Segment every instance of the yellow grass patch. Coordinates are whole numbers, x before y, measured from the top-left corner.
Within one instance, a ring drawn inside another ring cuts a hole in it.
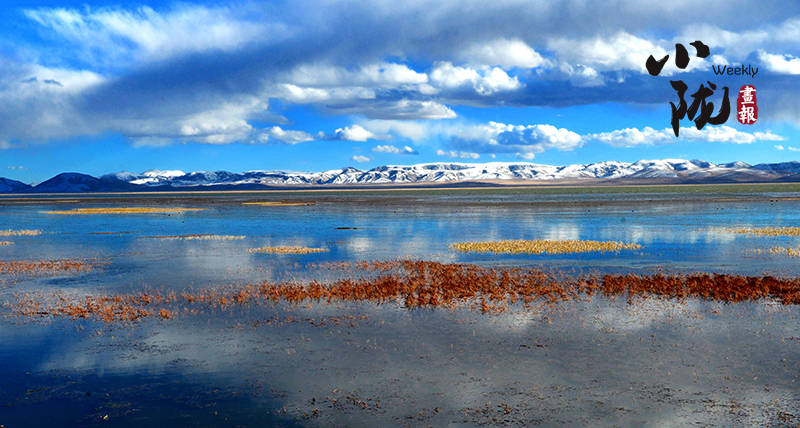
[[[261,246],[263,247],[251,248],[247,251],[250,253],[259,253],[282,254],[305,254],[327,252],[329,249],[321,248],[313,248],[298,246]]]
[[[793,257],[800,257],[800,248],[784,247],[774,247],[767,249],[759,249],[751,250],[752,253],[757,254],[782,255]]]
[[[6,246],[13,245],[13,242],[11,241],[0,241],[0,246]]]
[[[269,206],[297,206],[314,205],[314,202],[244,202],[243,205]]]
[[[160,208],[138,207],[125,207],[121,208],[83,208],[59,211],[45,211],[42,213],[53,214],[63,214],[67,215],[76,214],[129,214],[152,213],[174,213],[194,211],[201,211],[206,209],[200,208]]]
[[[631,243],[626,243],[614,241],[563,240],[505,240],[501,241],[465,242],[452,244],[452,248],[462,252],[493,253],[498,254],[518,254],[522,253],[539,254],[558,254],[603,251],[618,251],[624,249],[640,249],[642,245]]]
[[[42,231],[40,230],[0,230],[0,236],[6,237],[13,236],[36,236],[41,235]]]
[[[740,234],[747,234],[763,236],[800,236],[800,227],[762,227],[760,228],[723,228],[722,230],[726,232]]]
[[[153,236],[143,237],[146,239],[169,239],[192,240],[240,240],[246,237],[242,235],[226,235],[204,234],[190,234],[188,235],[158,236]]]

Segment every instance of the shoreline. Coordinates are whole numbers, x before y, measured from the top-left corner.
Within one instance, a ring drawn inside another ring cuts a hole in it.
[[[439,192],[448,191],[452,192],[467,191],[501,192],[519,190],[534,193],[538,190],[563,194],[595,192],[600,194],[604,191],[613,192],[622,189],[629,193],[639,193],[649,190],[655,193],[665,193],[675,189],[699,189],[706,188],[710,191],[729,188],[744,191],[800,192],[800,183],[749,182],[751,183],[710,183],[706,184],[684,183],[654,184],[590,184],[586,185],[566,184],[500,184],[488,186],[464,186],[450,185],[429,187],[425,185],[413,186],[374,186],[330,187],[320,186],[300,188],[249,190],[183,190],[120,192],[75,192],[53,193],[0,193],[0,200],[24,199],[28,196],[51,197],[103,196],[167,195],[228,195],[294,193],[354,193],[377,192]]]

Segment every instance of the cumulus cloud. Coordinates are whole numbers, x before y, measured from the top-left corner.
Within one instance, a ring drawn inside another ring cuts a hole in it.
[[[795,75],[800,74],[800,58],[789,55],[783,55],[771,54],[764,51],[760,50],[758,54],[759,60],[766,66],[768,70],[778,73],[790,74]]]
[[[533,159],[535,155],[549,149],[568,151],[582,146],[583,142],[579,134],[564,128],[560,128],[547,124],[525,125],[517,125],[505,124],[491,121],[487,124],[474,126],[456,131],[450,138],[450,145],[461,150],[483,153],[515,153],[518,157],[526,159]]]
[[[350,69],[332,64],[304,64],[297,67],[280,77],[280,80],[285,80],[293,84],[308,87],[401,87],[405,85],[414,85],[428,83],[428,78],[427,74],[415,71],[405,64],[389,62],[380,62],[382,63],[367,64],[356,69]]]
[[[107,65],[108,61],[131,61],[137,59],[162,59],[178,54],[216,50],[232,51],[284,27],[263,22],[249,21],[238,15],[230,8],[211,8],[195,5],[183,5],[162,14],[147,6],[134,9],[110,8],[85,8],[81,9],[49,8],[28,9],[23,11],[26,17],[78,46],[82,55],[88,55],[92,60]],[[67,54],[77,56],[78,51],[71,49]]]
[[[595,70],[605,71],[614,70],[631,70],[643,73],[647,73],[645,66],[646,60],[650,54],[659,59],[668,53],[665,49],[653,41],[632,35],[623,30],[610,37],[594,37],[578,39],[555,37],[548,41],[548,48],[556,52],[559,58],[567,63],[589,67]]]
[[[774,148],[780,151],[786,150],[794,152],[800,152],[800,148],[789,146],[778,145],[774,145]]]
[[[374,152],[382,153],[399,154],[406,154],[415,155],[420,154],[416,150],[407,145],[401,148],[399,148],[393,145],[378,145],[371,150]]]
[[[603,76],[598,71],[591,67],[581,64],[574,65],[564,62],[559,65],[558,70],[565,74],[569,80],[574,86],[581,87],[591,87],[603,85],[605,83]]]
[[[523,86],[516,77],[509,76],[505,71],[498,67],[482,67],[477,69],[468,67],[456,66],[449,62],[436,62],[430,74],[430,79],[434,86],[450,90],[457,89],[471,88],[480,95],[490,95],[499,92],[516,90]]]
[[[538,67],[546,63],[546,60],[537,52],[527,44],[521,40],[517,39],[507,39],[502,38],[474,44],[466,49],[460,56],[467,63],[510,68],[516,67],[521,68],[533,68]]]
[[[695,5],[690,2],[666,5],[629,0],[616,1],[613,14],[604,5],[568,0],[557,7],[544,0],[515,1],[499,3],[423,2],[352,1],[346,4],[289,2],[277,7],[252,3],[213,7],[185,3],[164,7],[127,7],[35,8],[21,11],[38,36],[0,35],[5,48],[0,56],[0,140],[26,143],[86,135],[118,134],[140,144],[191,142],[218,144],[273,138],[272,126],[288,123],[269,109],[271,105],[302,104],[326,114],[351,116],[373,135],[397,135],[418,140],[426,136],[412,121],[453,119],[459,106],[567,106],[605,102],[663,103],[670,89],[643,71],[646,56],[674,55],[674,43],[701,39],[712,47],[712,58],[692,58],[686,73],[699,73],[711,63],[741,61],[753,54],[772,73],[759,76],[759,91],[764,91],[763,121],[788,120],[800,123],[800,105],[779,94],[768,96],[771,87],[791,94],[800,88],[796,80],[779,80],[797,73],[800,50],[800,3],[769,0],[767,6],[744,2],[709,0],[707,7],[716,12],[687,25],[686,16],[693,16]],[[494,140],[502,149],[528,158],[551,143],[509,137]],[[307,141],[308,133],[286,136],[287,141]],[[491,141],[491,131],[473,141]],[[670,60],[663,75],[676,72]]]
[[[332,136],[329,137],[329,139],[349,141],[356,141],[363,142],[372,139],[385,139],[389,137],[385,136],[379,136],[361,126],[356,124],[354,125],[336,129]]]
[[[369,162],[370,160],[371,159],[367,157],[362,155],[356,155],[351,158],[351,159],[356,162],[361,163]]]
[[[417,121],[387,120],[380,120],[376,119],[362,122],[364,127],[377,134],[385,135],[392,134],[411,139],[416,141],[421,140],[429,134],[429,126],[424,123]]]
[[[295,144],[303,142],[311,141],[315,138],[309,134],[303,131],[291,130],[285,130],[278,126],[274,126],[267,129],[261,134],[261,140],[266,141],[273,139],[289,144]]]
[[[612,146],[621,147],[632,147],[642,145],[653,145],[668,142],[675,138],[672,129],[657,130],[650,127],[644,127],[643,129],[633,128],[628,128],[598,133],[590,134],[586,137]]]
[[[470,159],[476,159],[480,158],[480,154],[472,152],[456,151],[445,151],[440,149],[435,152],[439,156],[445,156],[453,158]]]
[[[747,133],[725,125],[719,126],[707,126],[700,130],[695,127],[681,127],[679,131],[680,136],[676,138],[671,128],[666,128],[659,130],[649,127],[639,128],[628,128],[599,133],[587,134],[585,139],[598,141],[616,147],[633,147],[643,145],[654,145],[674,143],[683,139],[695,141],[716,142],[739,144],[749,144],[759,141],[783,141],[785,138],[770,131]]]

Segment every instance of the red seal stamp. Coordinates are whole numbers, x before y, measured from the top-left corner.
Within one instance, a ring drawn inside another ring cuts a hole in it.
[[[740,88],[737,101],[737,119],[741,124],[750,125],[754,124],[758,118],[758,110],[755,87],[751,85],[745,85]]]

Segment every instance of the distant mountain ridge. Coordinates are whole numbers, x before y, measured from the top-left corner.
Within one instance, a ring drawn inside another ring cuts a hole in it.
[[[35,186],[28,185],[18,181],[0,178],[0,193],[60,193],[142,191],[255,189],[318,186],[383,185],[451,185],[467,182],[502,184],[520,184],[524,182],[544,184],[592,184],[597,183],[618,184],[759,182],[771,182],[800,181],[800,161],[752,165],[742,162],[718,164],[700,160],[665,159],[661,160],[642,160],[632,163],[612,161],[558,166],[521,162],[464,163],[452,162],[381,166],[367,170],[361,170],[351,167],[320,172],[252,171],[237,173],[225,171],[186,172],[175,170],[152,170],[141,173],[123,172],[105,175],[99,178],[79,173],[63,173]]]

